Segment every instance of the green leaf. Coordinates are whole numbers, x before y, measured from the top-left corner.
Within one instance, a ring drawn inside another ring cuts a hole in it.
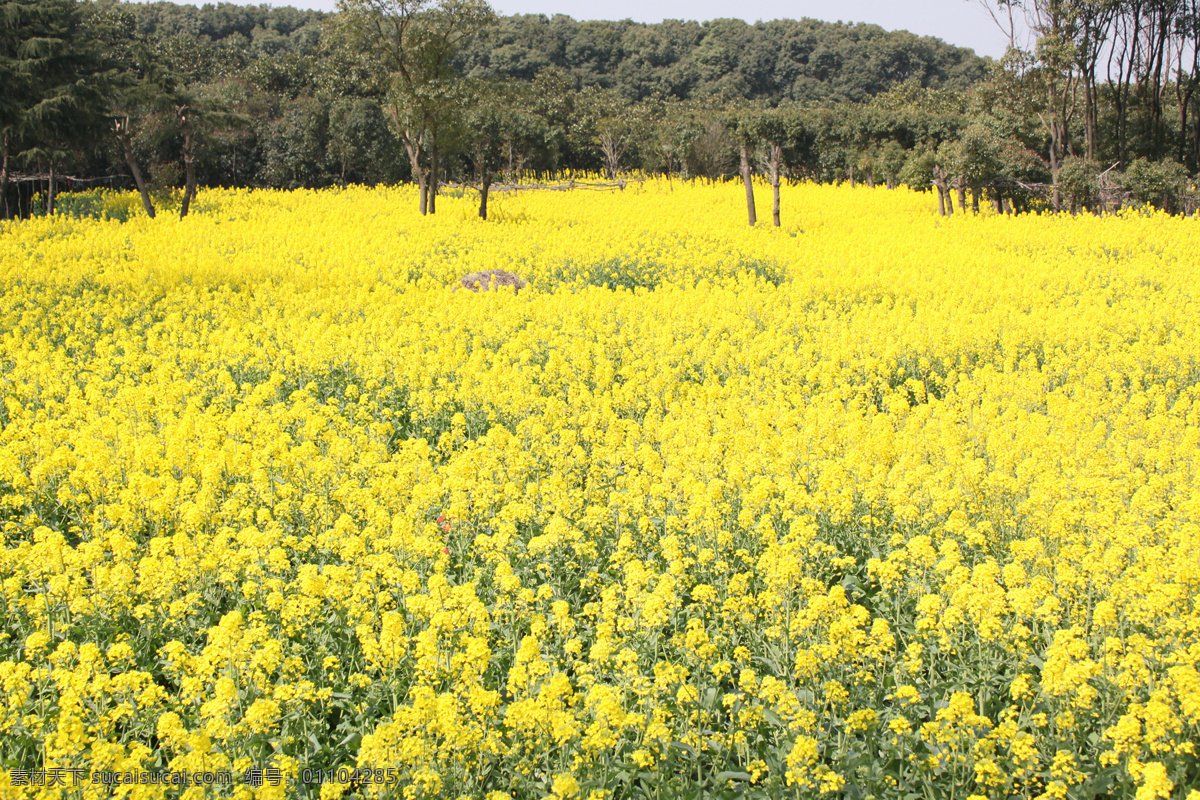
[[[718,782],[722,782],[730,780],[747,782],[752,781],[752,776],[748,773],[744,772],[726,771],[718,772],[715,777]]]
[[[680,750],[685,752],[695,759],[696,756],[696,752],[694,748],[684,743],[676,741],[671,741],[669,747]]]

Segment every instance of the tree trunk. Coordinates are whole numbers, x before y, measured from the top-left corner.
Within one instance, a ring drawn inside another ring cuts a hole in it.
[[[483,220],[487,220],[487,215],[488,199],[491,181],[488,177],[482,178],[480,189],[480,196],[479,217]]]
[[[1176,85],[1177,104],[1180,121],[1180,129],[1178,155],[1178,160],[1186,165],[1189,157],[1187,142],[1189,133],[1188,124],[1188,108],[1191,102],[1193,87],[1189,86],[1185,92],[1180,85],[1183,80],[1177,80]]]
[[[436,213],[436,199],[438,191],[439,173],[439,154],[436,139],[432,139],[430,149],[430,164],[428,185],[427,189],[428,195],[428,211],[430,215]]]
[[[1052,206],[1054,211],[1061,211],[1062,204],[1061,199],[1061,190],[1059,182],[1059,167],[1057,155],[1052,144],[1051,149],[1051,166],[1052,188]]]
[[[1119,158],[1123,170],[1128,164],[1128,128],[1129,96],[1131,87],[1134,82],[1134,73],[1140,57],[1141,16],[1139,3],[1137,8],[1133,9],[1131,15],[1132,33],[1127,35],[1126,53],[1128,57],[1127,68],[1118,74],[1118,90],[1114,98],[1118,114],[1118,148]]]
[[[773,195],[773,223],[775,227],[780,227],[781,223],[780,216],[780,179],[783,163],[782,146],[773,143],[770,147],[770,157],[769,164]]]
[[[1179,161],[1194,170],[1199,165],[1191,159],[1192,154],[1188,148],[1190,108],[1197,84],[1200,79],[1200,30],[1196,30],[1191,42],[1193,62],[1190,76],[1185,77],[1182,50],[1180,55],[1175,84],[1180,121],[1179,150]],[[1192,9],[1185,7],[1185,11],[1200,12],[1200,3],[1191,3]]]
[[[1192,153],[1195,165],[1200,165],[1200,113],[1194,114],[1193,129]]]
[[[184,219],[189,213],[191,202],[196,192],[196,181],[194,157],[194,133],[190,126],[185,129],[184,140],[184,151],[183,155],[185,168],[185,190],[179,218]]]
[[[155,218],[156,212],[134,154],[128,127],[128,118],[116,122],[116,134],[121,144],[125,160],[130,170],[142,200],[144,208],[149,218]]]
[[[2,219],[9,219],[10,217],[7,194],[9,182],[9,163],[8,140],[8,133],[4,132],[2,141],[0,141],[0,156],[2,156],[2,163],[0,163],[0,205],[2,205]]]
[[[939,216],[953,216],[953,200],[950,189],[948,177],[942,167],[935,165],[932,173],[933,183],[938,193],[938,200]]]
[[[1152,93],[1151,103],[1152,137],[1158,151],[1162,152],[1165,136],[1165,130],[1162,97],[1165,90],[1164,73],[1164,66],[1173,15],[1172,11],[1165,9],[1158,9],[1158,24],[1153,37],[1154,49],[1152,53],[1152,80],[1148,82]]]
[[[1052,207],[1055,212],[1061,211],[1062,206],[1059,179],[1063,133],[1063,123],[1057,116],[1057,110],[1053,110],[1051,118],[1046,126],[1050,139],[1048,151],[1052,183]]]
[[[965,177],[960,176],[958,180],[959,207],[961,212],[965,215],[967,208],[967,190]]]
[[[1124,169],[1127,163],[1127,126],[1126,122],[1127,114],[1127,107],[1124,88],[1119,83],[1117,91],[1113,93],[1113,101],[1117,114],[1117,142],[1118,160]]]
[[[600,137],[600,143],[605,162],[605,167],[610,181],[615,181],[618,173],[621,153],[620,145],[614,133],[605,131]]]
[[[518,163],[517,150],[515,140],[509,139],[505,145],[505,151],[506,163],[504,173],[504,182],[512,186],[515,182],[515,176],[518,170]]]
[[[773,223],[775,227],[781,227],[780,212],[780,181],[778,173],[772,176],[773,202]]]
[[[1097,85],[1095,77],[1095,63],[1092,62],[1089,72],[1084,75],[1085,91],[1085,156],[1088,161],[1095,161],[1095,143],[1098,120],[1097,101]]]
[[[425,168],[422,163],[423,153],[423,145],[419,134],[414,134],[411,128],[404,128],[401,138],[409,158],[412,175],[417,181],[419,189],[419,213],[424,216],[428,211],[428,197],[427,176]]]
[[[46,215],[52,215],[54,212],[54,204],[56,184],[55,165],[53,158],[49,162],[48,180],[47,187]]]
[[[740,148],[741,172],[745,188],[748,214],[748,220],[750,227],[756,224],[756,215],[750,164],[747,145],[743,143]]]

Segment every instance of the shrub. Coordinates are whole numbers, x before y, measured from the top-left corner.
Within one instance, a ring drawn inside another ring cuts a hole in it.
[[[1190,178],[1185,168],[1176,162],[1170,161],[1153,162],[1139,158],[1132,162],[1124,173],[1123,185],[1133,196],[1135,202],[1139,205],[1149,205],[1169,213],[1177,213],[1184,207],[1189,194]]]

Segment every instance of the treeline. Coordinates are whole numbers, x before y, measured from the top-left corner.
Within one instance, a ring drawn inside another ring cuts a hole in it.
[[[622,99],[633,102],[654,98],[728,103],[741,100],[790,101],[806,104],[866,100],[899,83],[914,80],[927,87],[965,90],[985,75],[986,63],[971,50],[904,31],[888,32],[876,25],[832,23],[808,19],[748,23],[731,18],[704,22],[670,20],[657,24],[599,21],[578,22],[566,16],[525,15],[503,18],[466,46],[457,60],[464,74],[531,81],[549,67],[565,71],[577,86],[613,89]]]
[[[292,188],[408,180],[413,172],[386,112],[390,88],[377,63],[352,50],[334,15],[268,6],[82,3],[65,0],[3,1],[5,95],[4,140],[5,176],[19,169],[39,175],[43,193],[52,202],[56,173],[121,182],[138,162],[147,188],[163,190],[186,183],[190,168],[197,184]],[[518,82],[523,100],[540,118],[522,153],[510,149],[507,170],[595,170],[606,166],[656,168],[647,148],[628,148],[615,163],[597,145],[603,120],[673,116],[676,104],[715,107],[737,100],[826,102],[864,99],[904,80],[965,90],[984,73],[985,63],[970,51],[904,32],[888,33],[876,26],[784,21],[752,25],[733,20],[646,25],[627,22],[577,22],[566,15],[499,17],[451,53],[453,71],[477,82]],[[714,155],[709,120],[689,120],[700,142],[692,172],[716,176],[726,169]],[[43,99],[65,90],[71,105],[48,115]],[[462,178],[461,159],[443,163],[449,177]],[[19,206],[15,193],[4,193],[9,210]],[[31,211],[27,190],[21,212]],[[45,148],[48,136],[63,146]]]
[[[148,214],[182,186],[181,213],[186,214],[198,186],[305,187],[412,180],[422,185],[422,211],[436,211],[437,187],[453,181],[479,187],[483,215],[490,183],[533,172],[604,171],[614,178],[631,170],[708,178],[764,173],[776,187],[787,178],[908,185],[938,191],[943,214],[989,202],[1004,211],[1046,207],[1100,210],[1135,201],[1188,211],[1200,148],[1196,0],[1017,5],[1037,23],[1038,48],[993,62],[935,39],[863,26],[810,21],[596,22],[532,15],[497,18],[481,0],[344,0],[336,14],[264,6],[143,4],[70,0],[0,0],[0,130],[3,134],[0,194],[4,216],[49,212],[61,188],[136,184]]]

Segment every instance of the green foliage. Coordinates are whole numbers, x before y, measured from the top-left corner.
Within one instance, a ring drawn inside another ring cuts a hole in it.
[[[68,193],[60,196],[56,206],[56,213],[67,216],[124,222],[140,213],[140,202],[136,196],[126,192],[108,189]],[[33,207],[37,208],[42,204],[35,202]]]
[[[791,100],[808,103],[851,100],[863,101],[909,79],[923,86],[965,89],[984,75],[984,61],[967,50],[905,32],[887,32],[875,25],[831,23],[810,19],[748,23],[729,18],[702,23],[670,20],[655,24],[593,21],[579,22],[565,16],[519,15],[500,19],[500,24],[462,53],[461,63],[467,74],[494,74],[528,81],[548,65],[567,71],[578,85],[611,88],[633,102],[653,97],[706,100],[724,103],[740,99]]]
[[[1069,157],[1064,160],[1059,172],[1059,188],[1072,211],[1076,211],[1096,208],[1099,201],[1100,189],[1099,176],[1100,170],[1096,163],[1080,157]]]
[[[0,11],[0,73],[4,83],[3,99],[0,103],[0,126],[17,145],[15,151],[26,163],[61,164],[88,147],[99,124],[109,76],[104,70],[99,51],[100,43],[86,25],[83,6],[74,0],[38,0],[34,2],[7,0]]]
[[[1153,162],[1140,158],[1132,162],[1123,177],[1123,183],[1126,189],[1132,193],[1136,204],[1147,205],[1172,213],[1178,212],[1191,192],[1191,180],[1185,168],[1178,163],[1169,161]]]
[[[898,175],[899,182],[917,191],[923,191],[929,188],[933,179],[933,170],[937,160],[934,152],[926,147],[910,150]]]
[[[1099,42],[1114,42],[1115,20],[1163,23],[1143,30],[1188,52],[1200,30],[1183,4],[1042,4],[1062,16],[1028,52],[1014,49],[996,63],[938,41],[866,25],[799,20],[636,23],[575,20],[566,16],[519,15],[496,19],[483,0],[348,0],[339,14],[223,3],[198,7],[102,0],[0,0],[0,130],[9,167],[82,176],[130,174],[139,163],[152,196],[166,197],[192,173],[200,186],[310,187],[405,180],[478,181],[480,145],[496,175],[496,148],[504,144],[503,172],[606,171],[612,179],[631,169],[718,180],[733,175],[741,139],[763,164],[778,163],[789,178],[929,186],[937,168],[943,188],[964,185],[1016,210],[1034,207],[1056,183],[1066,208],[1100,207],[1094,175],[1114,162],[1129,173],[1110,173],[1134,201],[1185,212],[1193,207],[1186,175],[1200,166],[1200,74],[1181,60],[1157,90],[1144,62],[1131,65],[1142,83],[1098,82],[1085,72]],[[498,136],[500,119],[472,85],[520,87],[519,118],[505,119],[511,135]],[[21,208],[27,214],[31,188],[23,186]],[[1121,200],[1109,186],[1103,208]],[[1150,167],[1167,159],[1185,165]],[[14,208],[11,183],[4,206]]]
[[[386,119],[379,104],[367,98],[338,98],[329,106],[327,154],[331,171],[340,183],[372,184],[395,181],[400,175],[396,157],[400,146],[388,128]]]
[[[460,146],[475,181],[481,188],[503,174],[510,182],[522,173],[532,153],[546,142],[548,128],[544,118],[528,110],[529,91],[525,86],[511,81],[475,80],[468,82],[466,100],[461,115]]]

